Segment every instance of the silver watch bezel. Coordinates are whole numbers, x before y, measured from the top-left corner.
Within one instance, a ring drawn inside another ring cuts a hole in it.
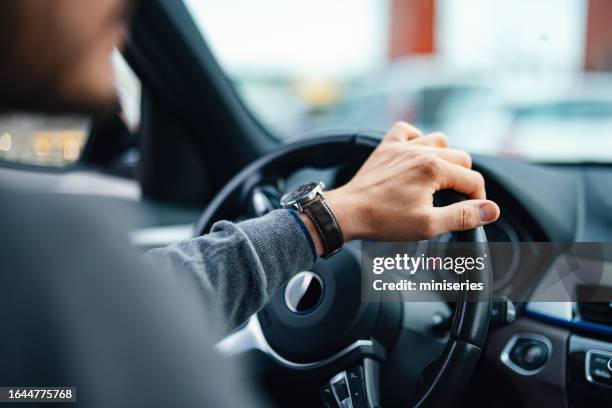
[[[325,184],[322,182],[313,182],[311,183],[306,183],[301,185],[292,191],[287,193],[283,195],[280,201],[282,207],[286,209],[292,208],[298,210],[299,212],[303,212],[303,205],[308,203],[320,196],[325,199],[324,191],[325,189]],[[293,193],[299,189],[310,184],[315,185],[308,191],[293,200],[289,200],[289,198]]]

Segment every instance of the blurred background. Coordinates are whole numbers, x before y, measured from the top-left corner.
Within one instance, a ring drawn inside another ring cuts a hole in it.
[[[608,0],[324,0],[295,1],[279,0],[184,0],[220,64],[248,108],[274,136],[284,140],[296,139],[313,130],[348,128],[386,129],[397,120],[412,122],[427,132],[440,130],[448,134],[453,145],[478,153],[516,157],[539,162],[612,162],[612,2]],[[0,118],[0,159],[62,167],[77,160],[87,136],[87,121],[83,118],[54,119],[10,116]],[[118,75],[117,82],[126,119],[132,128],[138,128],[139,84],[119,54],[114,57]]]

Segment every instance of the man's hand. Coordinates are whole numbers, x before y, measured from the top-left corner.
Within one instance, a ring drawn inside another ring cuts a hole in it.
[[[393,127],[350,182],[339,188],[326,193],[327,202],[338,220],[346,241],[357,239],[370,239],[382,241],[412,241],[428,239],[449,231],[467,230],[493,222],[499,218],[500,210],[495,203],[486,199],[484,180],[481,174],[471,169],[471,156],[466,152],[448,148],[448,141],[445,135],[438,133],[424,135],[416,128],[406,123],[400,122]],[[472,199],[444,207],[433,207],[433,194],[442,189],[452,189],[465,194]],[[308,217],[303,216],[308,228],[313,236],[319,255],[323,252],[319,237]]]

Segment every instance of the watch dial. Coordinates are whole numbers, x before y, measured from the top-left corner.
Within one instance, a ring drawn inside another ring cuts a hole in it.
[[[309,183],[301,186],[297,188],[293,191],[287,194],[282,198],[281,203],[284,205],[294,202],[298,201],[302,198],[306,196],[314,189],[318,186],[318,183]]]

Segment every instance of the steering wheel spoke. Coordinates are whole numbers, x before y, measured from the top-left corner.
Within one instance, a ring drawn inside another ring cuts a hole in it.
[[[365,356],[374,357],[381,360],[385,358],[386,353],[382,345],[372,339],[364,339],[358,340],[334,354],[323,359],[309,362],[296,362],[282,356],[272,348],[266,339],[260,324],[258,314],[251,316],[245,325],[216,344],[215,349],[222,354],[231,357],[254,351],[258,351],[262,352],[277,363],[287,368],[298,370],[312,370],[329,368],[339,366],[344,366],[344,364],[358,361]]]
[[[276,209],[281,208],[280,203],[281,194],[277,187],[269,183],[262,185],[257,185],[251,190],[249,201],[249,212],[256,217],[262,216]]]

